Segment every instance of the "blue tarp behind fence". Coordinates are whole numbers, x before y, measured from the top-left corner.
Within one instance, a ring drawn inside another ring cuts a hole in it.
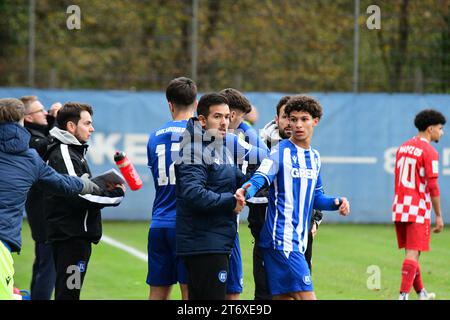
[[[326,193],[333,195],[345,195],[350,199],[352,209],[350,217],[344,218],[335,213],[330,213],[325,216],[325,221],[370,222],[389,222],[391,218],[391,204],[393,197],[393,171],[396,147],[416,134],[413,123],[414,117],[419,110],[430,107],[440,110],[450,119],[450,95],[321,93],[311,93],[324,106],[324,115],[314,134],[313,145],[321,153],[323,165],[322,174]],[[170,117],[164,92],[91,91],[87,90],[68,91],[60,90],[44,90],[21,88],[0,88],[0,97],[18,97],[32,94],[37,95],[47,108],[55,101],[76,101],[90,103],[94,108],[94,122],[95,132],[91,138],[88,158],[94,175],[115,167],[112,157],[115,150],[124,150],[132,159],[144,182],[144,188],[135,192],[128,192],[124,201],[118,208],[104,210],[103,218],[108,219],[150,219],[154,192],[153,181],[147,167],[146,154],[146,145],[149,133],[163,125]],[[446,223],[450,221],[450,135],[445,135],[439,144],[434,144],[440,155],[440,180],[442,209]],[[260,116],[255,126],[258,130],[274,117],[276,105],[283,93],[246,93],[247,97],[258,109]]]

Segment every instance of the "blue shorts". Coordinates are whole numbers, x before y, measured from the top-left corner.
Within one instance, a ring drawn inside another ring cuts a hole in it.
[[[176,256],[176,251],[175,228],[150,228],[148,239],[148,271],[146,283],[152,286],[168,286],[178,283],[187,284],[187,271],[183,261]]]
[[[309,268],[304,256],[302,253],[294,251],[289,253],[287,257],[284,251],[266,248],[262,248],[263,254],[263,258],[266,271],[267,280],[269,291],[272,295],[276,295],[285,294],[293,292],[313,291],[313,287]]]
[[[237,233],[232,251],[229,262],[229,272],[227,282],[227,291],[226,289],[227,294],[236,293],[242,293],[243,289],[243,279],[242,260],[241,255],[239,238],[239,234]]]

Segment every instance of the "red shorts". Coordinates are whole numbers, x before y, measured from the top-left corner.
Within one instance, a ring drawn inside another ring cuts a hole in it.
[[[395,222],[395,226],[396,230],[398,245],[399,249],[406,248],[404,249],[423,251],[429,251],[430,237],[430,220],[425,220],[425,223],[405,222]]]

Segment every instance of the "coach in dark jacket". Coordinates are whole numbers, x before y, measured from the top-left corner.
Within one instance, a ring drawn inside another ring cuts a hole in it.
[[[237,232],[237,219],[236,214],[240,212],[245,203],[238,203],[233,194],[245,177],[233,161],[233,154],[226,148],[225,139],[229,123],[229,117],[230,113],[226,98],[219,94],[212,93],[202,96],[197,106],[198,118],[191,118],[188,122],[181,145],[181,158],[175,166],[177,185],[176,247],[177,255],[184,257],[188,273],[188,283],[189,299],[225,299],[226,293],[226,281],[228,273],[228,262]]]
[[[32,186],[28,194],[25,208],[33,239],[35,243],[35,258],[33,264],[31,284],[30,288],[32,300],[50,300],[54,288],[56,275],[53,258],[52,247],[47,241],[47,235],[44,204],[45,206],[44,191],[39,184]],[[56,114],[62,104],[58,103],[53,104],[48,113],[36,96],[24,96],[19,99],[23,102],[25,109],[24,126],[31,136],[29,146],[37,151],[40,157],[43,158],[51,139],[49,136],[49,131],[53,126]]]
[[[100,209],[109,206],[116,206],[120,204],[124,195],[124,185],[115,185],[99,196],[87,195],[80,197],[66,197],[50,194],[46,197],[46,212],[48,225],[48,239],[52,244],[56,270],[55,299],[71,299],[78,300],[90,258],[92,243],[97,244],[102,236],[101,213]],[[49,147],[45,158],[48,159],[48,164],[58,172],[75,176],[92,175],[85,157],[88,147],[86,143],[94,130],[92,123],[92,109],[90,105],[78,103],[66,103],[59,111],[57,117],[58,127],[53,128],[50,133],[54,140]],[[71,274],[68,268],[74,265],[78,267],[80,277],[77,285],[69,286]]]

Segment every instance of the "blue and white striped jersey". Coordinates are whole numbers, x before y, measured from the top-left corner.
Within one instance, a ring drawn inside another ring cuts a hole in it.
[[[313,149],[303,149],[297,146],[287,139],[280,142],[277,146],[273,148],[270,157],[264,160],[254,175],[262,175],[270,186],[269,193],[269,205],[265,224],[261,232],[260,241],[260,246],[289,252],[294,251],[305,252],[307,246],[309,226],[315,197],[324,194],[320,174],[321,164],[319,152]]]

